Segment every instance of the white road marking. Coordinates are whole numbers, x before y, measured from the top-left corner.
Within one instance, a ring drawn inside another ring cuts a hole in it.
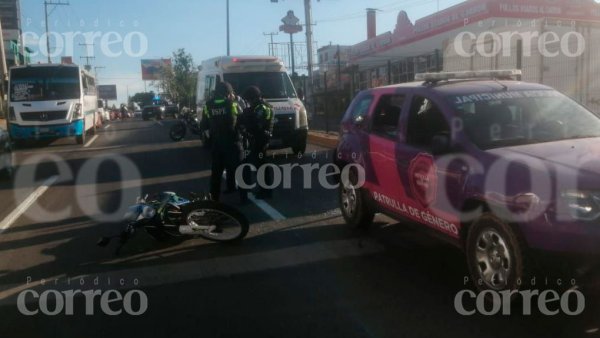
[[[256,199],[254,195],[251,193],[249,194],[248,195],[248,199],[251,201],[271,218],[276,221],[282,221],[286,219],[287,218],[283,215],[264,200]]]
[[[164,126],[162,122],[160,121],[156,121],[156,125],[157,124],[161,126]]]
[[[111,127],[110,123],[108,126],[107,124],[104,128],[105,130],[110,128]]]
[[[91,140],[88,141],[84,146],[84,148],[88,148],[98,137],[98,135],[94,135]]]
[[[269,216],[273,220],[278,221],[282,221],[286,219],[286,217],[265,201],[261,200],[255,198],[254,194],[250,193],[248,195],[248,199]],[[223,173],[222,178],[226,181],[226,169]],[[239,187],[239,184],[236,179],[236,183]]]
[[[29,207],[35,203],[37,199],[43,195],[49,187],[55,183],[59,176],[52,176],[45,181],[18,206],[7,216],[0,223],[0,234],[10,227]]]

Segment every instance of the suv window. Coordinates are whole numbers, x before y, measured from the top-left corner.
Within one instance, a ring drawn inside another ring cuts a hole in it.
[[[439,108],[429,99],[419,96],[415,96],[411,104],[407,135],[407,142],[412,145],[423,148],[430,148],[433,137],[436,135],[444,133],[451,133],[448,124]]]
[[[362,98],[354,105],[354,106],[351,112],[351,117],[352,121],[356,121],[359,117],[363,119],[368,115],[369,109],[373,100],[373,96],[366,96]]]
[[[371,132],[381,136],[395,139],[398,134],[398,127],[402,109],[405,99],[404,95],[393,94],[395,95],[383,95],[380,99],[374,112],[372,121]]]

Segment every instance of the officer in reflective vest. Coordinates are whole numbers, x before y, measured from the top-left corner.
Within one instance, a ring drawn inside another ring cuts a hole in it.
[[[266,164],[267,156],[266,152],[272,135],[273,127],[273,112],[271,106],[263,100],[261,92],[259,88],[255,86],[251,86],[244,91],[243,98],[248,102],[248,106],[244,111],[240,118],[240,125],[247,139],[244,159],[246,163],[250,163],[258,169],[262,166]],[[272,186],[273,178],[272,167],[265,171],[264,181],[257,179],[258,191],[255,198],[262,199],[272,197],[272,190],[267,187]],[[243,178],[245,183],[249,185],[250,175],[251,177],[250,168],[244,168]],[[244,194],[241,198],[244,199]]]
[[[235,181],[235,171],[241,162],[242,152],[241,139],[237,125],[238,107],[233,92],[232,86],[226,82],[221,82],[216,85],[214,94],[214,98],[207,102],[204,109],[205,118],[207,118],[210,130],[212,158],[210,192],[213,200],[219,201],[220,197],[222,176],[225,169],[227,170],[227,188],[226,192],[233,192],[236,190]]]

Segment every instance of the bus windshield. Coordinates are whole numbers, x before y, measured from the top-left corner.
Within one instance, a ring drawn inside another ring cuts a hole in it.
[[[248,73],[229,73],[224,75],[224,80],[230,83],[233,87],[236,93],[240,95],[250,86],[257,86],[261,91],[264,98],[271,99],[296,98],[297,96],[291,81],[287,73],[283,72],[252,72]]]
[[[11,70],[10,85],[10,100],[13,102],[61,100],[70,99],[76,99],[80,97],[80,78],[78,68],[74,67],[55,66],[53,67],[36,67],[18,68]]]

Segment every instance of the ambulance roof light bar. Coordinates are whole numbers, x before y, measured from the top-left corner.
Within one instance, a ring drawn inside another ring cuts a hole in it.
[[[433,83],[441,81],[475,79],[491,79],[510,78],[522,75],[522,71],[517,69],[513,69],[509,70],[495,70],[473,71],[446,72],[432,73],[420,73],[415,75],[415,81],[423,81],[427,83]]]

